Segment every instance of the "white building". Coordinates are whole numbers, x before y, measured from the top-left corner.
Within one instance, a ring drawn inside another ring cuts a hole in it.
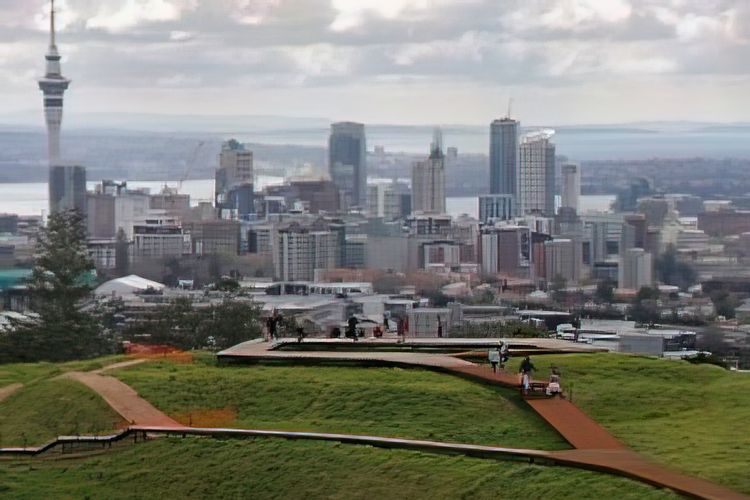
[[[153,213],[136,222],[133,227],[133,260],[148,259],[157,259],[165,257],[178,257],[191,253],[191,234],[184,234],[181,226],[177,219],[165,215]]]
[[[274,261],[277,278],[284,281],[313,281],[316,269],[332,269],[340,266],[341,252],[338,234],[331,231],[313,231],[298,227],[291,227],[277,231],[277,244],[274,250]]]
[[[430,155],[428,159],[420,161],[414,163],[412,171],[412,213],[430,213],[441,214],[446,212],[445,175],[445,159],[442,149],[442,136],[440,130],[436,129]]]
[[[577,214],[580,210],[581,176],[580,166],[574,164],[566,164],[562,166],[562,186],[561,209],[569,209],[573,211]]]
[[[546,274],[548,281],[552,281],[561,276],[568,283],[577,283],[580,278],[580,258],[576,249],[576,242],[571,239],[554,239],[544,243]]]
[[[653,284],[653,274],[652,257],[650,253],[646,252],[641,248],[632,248],[624,251],[622,255],[618,271],[618,287],[622,289],[627,289],[638,290],[645,286],[649,286]]]
[[[380,183],[369,185],[367,198],[368,206],[368,216],[382,218],[386,220],[394,220],[402,217],[410,212],[411,205],[410,201],[411,197],[408,186],[404,183],[393,182],[385,183]]]
[[[523,213],[535,213],[549,217],[554,216],[555,208],[555,145],[550,141],[554,131],[547,130],[528,134],[522,139],[520,147],[519,196],[519,204]]]

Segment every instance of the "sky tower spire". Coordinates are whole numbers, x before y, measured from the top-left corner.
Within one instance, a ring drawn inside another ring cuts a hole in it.
[[[50,27],[50,47],[55,47],[56,45],[55,20],[55,7],[54,9],[55,1],[51,0],[51,4]]]
[[[46,57],[46,75],[38,81],[38,85],[44,96],[44,107],[48,136],[48,158],[50,166],[58,164],[60,160],[60,129],[62,120],[63,104],[63,96],[69,85],[70,81],[62,76],[60,61],[61,57],[56,46],[56,33],[54,0],[51,0],[50,11],[50,44]]]

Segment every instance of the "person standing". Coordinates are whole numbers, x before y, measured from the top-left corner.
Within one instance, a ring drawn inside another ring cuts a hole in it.
[[[528,393],[530,388],[531,376],[532,372],[535,371],[535,367],[531,361],[529,356],[526,356],[522,362],[520,366],[520,372],[522,375],[522,386],[524,394]]]
[[[357,326],[359,322],[356,317],[353,315],[349,317],[348,324],[348,335],[352,337],[353,341],[357,341],[358,340],[357,335]]]
[[[437,318],[437,334],[438,338],[442,338],[443,334],[443,326],[440,315],[438,315]]]
[[[488,352],[488,358],[490,363],[492,367],[493,373],[497,373],[497,369],[500,362],[500,351],[497,349],[490,349]]]

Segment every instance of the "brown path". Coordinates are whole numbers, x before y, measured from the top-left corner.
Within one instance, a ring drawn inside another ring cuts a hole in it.
[[[744,498],[748,497],[712,482],[679,473],[652,462],[630,450],[599,424],[570,402],[559,398],[549,399],[530,399],[526,402],[576,449],[562,452],[549,452],[551,456],[561,463],[625,476],[657,486],[666,487],[691,497],[718,499]],[[386,364],[419,366],[459,375],[492,384],[517,388],[519,384],[518,375],[506,372],[494,373],[488,368],[444,354],[439,355],[414,352],[299,352],[271,350],[273,345],[263,342],[248,342],[218,353],[219,358],[238,360],[259,360],[274,359],[378,361]]]
[[[169,417],[139,396],[134,389],[113,377],[94,372],[69,372],[64,377],[81,382],[97,393],[121,416],[128,422],[139,425],[160,426],[171,426],[182,427],[182,425]]]
[[[628,449],[619,450],[575,450],[550,452],[550,456],[554,457],[560,464],[586,468],[596,471],[605,471],[641,481],[659,487],[666,487],[689,497],[723,500],[738,499],[746,499],[750,497],[710,481],[677,472],[650,461],[639,454]]]
[[[4,387],[0,387],[0,402],[1,402],[10,396],[24,386],[20,383],[15,383]]]
[[[124,361],[111,364],[98,369],[89,373],[101,374],[113,370],[132,366],[144,363],[149,359],[132,359],[130,360]]]

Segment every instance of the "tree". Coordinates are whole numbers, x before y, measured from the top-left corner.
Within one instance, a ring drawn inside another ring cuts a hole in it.
[[[595,294],[596,302],[604,304],[612,304],[614,301],[614,291],[615,287],[613,282],[608,279],[604,279],[606,280],[598,281]]]
[[[657,301],[660,295],[658,288],[642,287],[638,292],[632,304],[628,310],[628,315],[637,323],[653,326],[660,319],[660,313]]]
[[[564,303],[567,298],[567,294],[565,290],[567,285],[567,281],[563,276],[558,274],[553,279],[549,286],[549,290],[551,291],[551,296],[554,301],[558,303]]]
[[[723,316],[728,319],[731,319],[735,317],[735,311],[737,304],[736,300],[727,290],[717,290],[710,295],[717,315]]]
[[[262,335],[261,309],[256,305],[230,300],[207,307],[194,307],[189,299],[180,298],[165,307],[155,319],[132,326],[123,334],[127,337],[136,339],[148,334],[152,343],[169,345],[182,349],[200,349],[208,347],[223,349]]]
[[[33,271],[27,285],[31,300],[30,306],[35,315],[32,319],[16,322],[12,331],[3,338],[6,345],[0,346],[1,356],[18,361],[63,361],[93,357],[110,351],[110,345],[105,339],[98,321],[85,307],[85,301],[92,295],[88,280],[94,265],[86,250],[86,230],[83,218],[77,211],[61,211],[51,215],[46,226],[39,234]]]
[[[656,261],[655,268],[657,272],[658,278],[662,283],[679,287],[683,290],[694,284],[697,280],[697,273],[689,264],[679,261],[677,257],[677,252],[674,246],[670,244],[665,252]]]

